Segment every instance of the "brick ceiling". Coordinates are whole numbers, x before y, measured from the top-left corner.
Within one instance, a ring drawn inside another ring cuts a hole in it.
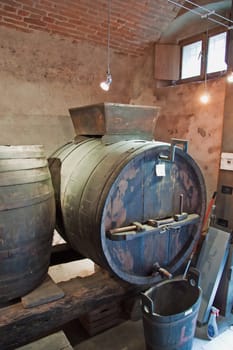
[[[0,26],[10,27],[25,32],[42,31],[47,32],[52,35],[57,35],[70,38],[75,41],[86,41],[90,43],[107,46],[108,8],[108,0],[10,0],[0,0]],[[141,55],[150,44],[157,41],[177,15],[179,8],[165,0],[111,0],[110,41],[110,46],[117,51],[125,54],[136,55]],[[184,2],[181,0],[175,0],[178,2]]]
[[[75,42],[85,41],[97,45],[107,46],[108,12],[108,5],[111,4],[110,32],[110,47],[116,51],[122,53],[136,56],[144,54],[146,49],[150,44],[158,41],[169,28],[171,32],[177,15],[185,12],[178,7],[167,0],[0,0],[0,26],[4,26],[26,32],[43,31],[53,35],[69,38]],[[230,3],[230,0],[192,0],[200,5],[223,4]],[[185,6],[192,1],[184,0],[175,0],[175,3],[185,4]],[[186,30],[183,23],[181,29]]]

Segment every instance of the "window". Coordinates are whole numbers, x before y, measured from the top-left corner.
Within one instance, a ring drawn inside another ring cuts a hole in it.
[[[181,43],[181,73],[180,75],[181,79],[196,78],[204,78],[205,73],[210,74],[226,70],[227,66],[225,62],[226,44],[226,32],[216,34],[216,31],[215,34],[209,35],[206,38],[206,34],[204,34],[195,40],[187,42]]]
[[[182,51],[182,62],[181,79],[190,78],[190,77],[199,76],[201,73],[201,58],[202,46],[202,42],[201,40],[191,44],[183,46]]]
[[[225,62],[226,44],[226,32],[220,34],[212,36],[209,39],[208,45],[207,64],[207,73],[211,73],[219,71],[227,70],[227,66]]]

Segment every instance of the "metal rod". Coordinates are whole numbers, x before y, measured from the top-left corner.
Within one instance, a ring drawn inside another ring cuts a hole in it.
[[[176,2],[177,1],[170,0],[166,0],[169,2],[173,4],[178,7],[186,9],[188,11],[200,16],[202,19],[203,14],[197,11],[186,6]],[[213,22],[223,26],[229,30],[232,29],[232,26],[230,26],[224,23],[210,17],[211,13],[213,16],[213,12],[212,14],[210,10],[209,12],[210,14],[207,16],[208,20],[212,21]],[[227,21],[229,21],[231,22],[228,18],[223,18]],[[197,4],[197,8],[200,8],[199,4],[198,6]],[[216,11],[214,14],[216,15]],[[204,9],[207,11],[209,10]]]
[[[181,215],[183,212],[183,194],[180,194],[180,208],[179,209]]]
[[[211,15],[214,15],[222,19],[230,22],[233,23],[233,21],[228,18],[225,17],[217,13],[213,10],[214,11],[211,11],[205,8],[204,7],[197,4],[192,1],[188,0],[184,0],[187,2],[201,9],[203,9],[203,10],[208,12],[210,16]]]
[[[183,5],[178,3],[177,2],[172,0],[169,0],[167,1],[177,6],[185,9],[188,10],[188,11],[198,15],[202,15],[200,13]]]
[[[228,25],[218,21],[212,18],[208,17],[209,20],[217,24],[219,24],[223,26],[229,30],[231,29],[231,26]]]
[[[192,253],[187,263],[185,270],[183,274],[183,279],[185,279],[188,271],[191,263],[192,261],[193,255],[195,254]]]

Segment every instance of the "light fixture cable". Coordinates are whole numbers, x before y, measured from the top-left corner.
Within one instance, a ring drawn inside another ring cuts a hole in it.
[[[207,58],[208,54],[208,23],[207,26],[206,35],[205,50],[205,56],[204,54],[205,64],[204,79],[204,83],[205,93],[207,90],[207,65],[208,61],[207,63],[208,56]]]
[[[106,80],[100,83],[100,87],[105,91],[108,91],[112,82],[112,77],[110,69],[110,34],[111,16],[111,0],[108,0],[108,11],[107,28],[107,75]]]
[[[111,21],[110,23],[111,15],[111,0],[108,0],[108,24],[107,22],[108,27],[106,28],[108,28],[107,37],[107,73],[110,74],[110,29]]]
[[[205,61],[204,64],[204,92],[200,98],[201,102],[205,104],[207,104],[209,101],[209,95],[207,87],[207,70],[208,52],[208,40],[209,32],[208,25],[208,21],[207,21],[206,38],[205,43],[204,54],[203,56]]]

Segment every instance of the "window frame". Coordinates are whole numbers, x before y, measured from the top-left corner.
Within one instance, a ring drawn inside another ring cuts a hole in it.
[[[207,66],[208,44],[210,36],[211,37],[220,34],[228,31],[221,28],[216,28],[211,30],[210,31],[209,29],[208,34],[205,32],[191,37],[183,40],[179,41],[180,49],[180,65],[179,69],[180,73],[179,75],[180,77],[177,83],[185,83],[199,81],[205,80],[205,75],[207,79],[215,78],[226,74],[227,70],[228,69],[224,70],[210,73],[206,74]],[[200,75],[192,77],[186,78],[181,79],[182,65],[182,52],[183,46],[185,46],[196,42],[198,41],[202,41],[201,67],[201,70]],[[227,37],[226,39],[226,46],[227,44]],[[208,41],[207,38],[207,34],[208,36]]]

